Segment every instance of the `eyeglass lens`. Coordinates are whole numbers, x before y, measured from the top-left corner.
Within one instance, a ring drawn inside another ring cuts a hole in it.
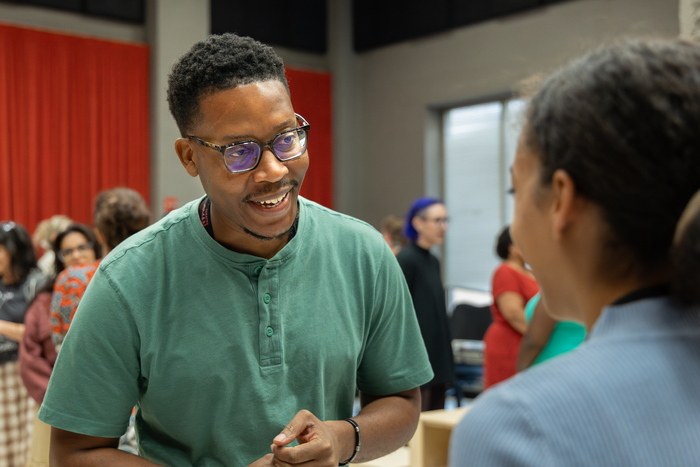
[[[73,253],[78,252],[82,253],[92,248],[93,247],[91,243],[86,243],[88,244],[82,244],[75,248],[67,249],[59,251],[59,255],[61,259],[61,260],[65,260],[65,258],[70,257]]]
[[[225,151],[225,162],[228,168],[233,172],[245,171],[253,167],[257,164],[262,152],[262,146],[255,142],[248,142],[232,146]],[[272,142],[271,147],[274,153],[280,160],[285,161],[300,156],[306,150],[307,140],[307,133],[305,129],[298,128],[279,135]]]
[[[432,222],[438,225],[445,225],[449,224],[450,219],[447,217],[444,218],[426,218],[424,219],[428,222]]]

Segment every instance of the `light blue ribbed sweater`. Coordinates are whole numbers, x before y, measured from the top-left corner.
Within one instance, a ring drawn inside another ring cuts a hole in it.
[[[606,308],[583,345],[570,353],[535,367],[489,390],[476,400],[472,409],[452,432],[449,467],[477,466],[700,466],[700,310],[681,310],[667,297],[657,297]]]

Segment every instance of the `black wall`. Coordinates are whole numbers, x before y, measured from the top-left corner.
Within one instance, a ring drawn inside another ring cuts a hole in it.
[[[47,7],[80,13],[92,16],[127,22],[140,24],[144,23],[144,0],[14,0],[7,3],[23,4]]]
[[[359,52],[366,51],[386,45],[416,38],[524,11],[568,0],[391,0],[353,0],[353,15],[354,49]]]
[[[249,36],[266,44],[282,46],[290,48],[320,54],[325,54],[327,49],[326,30],[326,0],[211,0],[211,23],[212,33],[219,34],[226,32],[233,32],[243,36]]]

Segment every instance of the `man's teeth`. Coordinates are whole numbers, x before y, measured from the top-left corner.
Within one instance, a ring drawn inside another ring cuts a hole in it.
[[[259,202],[255,203],[266,207],[272,207],[277,205],[285,198],[286,194],[284,195],[283,195],[277,199],[267,200]]]

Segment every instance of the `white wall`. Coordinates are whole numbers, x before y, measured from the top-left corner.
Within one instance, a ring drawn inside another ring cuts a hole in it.
[[[387,213],[403,214],[413,199],[424,194],[439,194],[439,174],[431,173],[434,162],[426,164],[426,159],[440,154],[436,112],[428,109],[516,89],[520,81],[536,73],[549,72],[591,47],[622,37],[639,36],[674,37],[679,33],[678,0],[573,0],[522,14],[483,23],[427,38],[394,45],[359,55],[359,78],[357,98],[362,109],[362,118],[345,132],[356,136],[350,144],[361,169],[354,180],[343,180],[355,187],[361,196],[339,200],[336,207],[342,211],[351,212],[377,226]]]
[[[679,0],[679,8],[680,34],[684,37],[691,37],[696,40],[700,40],[700,0]]]
[[[360,99],[361,59],[352,51],[352,17],[350,0],[328,0],[328,55],[329,67],[332,74],[332,104],[334,199],[334,208],[347,214],[359,216],[359,208],[363,203],[363,192],[358,187],[356,181],[361,179],[362,169],[358,163],[357,153],[359,140],[362,136],[354,132],[363,116]],[[313,163],[313,154],[310,154],[310,163]]]
[[[147,0],[146,25],[151,54],[151,204],[155,220],[163,215],[163,201],[165,197],[176,197],[180,206],[205,194],[198,179],[189,176],[180,162],[174,149],[174,141],[181,136],[169,111],[166,99],[167,79],[173,62],[196,42],[206,37],[210,30],[209,2],[190,0]]]

